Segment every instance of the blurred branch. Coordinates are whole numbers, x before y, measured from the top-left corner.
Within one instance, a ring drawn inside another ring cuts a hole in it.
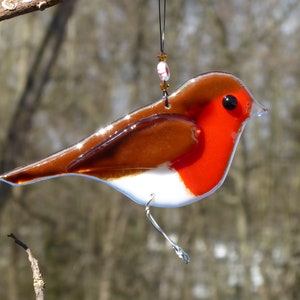
[[[26,196],[26,192],[24,193],[22,193],[22,197],[16,197],[15,202],[19,206],[22,211],[23,212],[27,214],[31,219],[34,219],[39,221],[48,226],[54,231],[57,226],[57,224],[54,219],[49,216],[49,214],[44,214],[37,209],[38,210],[36,210],[26,203],[24,199]]]
[[[52,20],[49,24],[39,48],[36,53],[35,58],[27,76],[26,82],[7,131],[5,140],[3,146],[0,167],[1,172],[11,169],[15,167],[15,157],[22,155],[24,153],[27,136],[31,128],[32,120],[40,105],[45,87],[49,80],[51,71],[55,64],[64,40],[67,24],[74,10],[76,4],[76,0],[68,0],[58,7],[53,16]],[[12,189],[6,185],[0,185],[0,211],[8,199]]]
[[[2,2],[1,0],[0,11],[0,21],[11,18],[28,13],[39,10],[41,11],[45,9],[63,2],[63,0],[3,0]]]
[[[29,262],[30,262],[33,275],[33,284],[36,296],[36,300],[43,300],[44,298],[44,294],[45,284],[41,273],[39,269],[38,262],[38,261],[33,255],[29,247],[21,241],[12,233],[7,236],[10,237],[14,240],[16,244],[23,248],[27,253]]]

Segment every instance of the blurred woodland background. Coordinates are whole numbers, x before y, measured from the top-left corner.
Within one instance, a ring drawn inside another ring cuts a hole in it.
[[[46,284],[46,298],[70,300],[147,299],[218,299],[227,300],[254,299],[283,300],[300,299],[300,106],[300,2],[295,0],[244,1],[238,0],[211,1],[179,0],[167,2],[167,25],[165,47],[171,72],[171,92],[192,77],[209,70],[223,70],[231,72],[241,78],[258,101],[272,109],[267,117],[254,120],[247,127],[240,143],[229,175],[222,188],[209,198],[186,207],[174,209],[152,209],[152,213],[165,230],[173,235],[191,256],[191,263],[185,266],[145,218],[144,208],[98,182],[78,177],[64,177],[27,186],[14,188],[0,183],[0,299],[34,299],[31,270],[25,252],[6,237],[11,231],[28,244],[39,261]],[[0,112],[0,159],[2,172],[33,161],[73,144],[108,123],[137,108],[160,99],[159,80],[156,73],[156,56],[159,51],[158,7],[156,0],[103,0],[85,1],[67,0],[62,4],[42,12],[32,13],[0,23],[0,83],[1,89]]]

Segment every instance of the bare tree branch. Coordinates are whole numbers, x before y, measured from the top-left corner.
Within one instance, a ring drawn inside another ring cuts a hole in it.
[[[63,0],[3,0],[1,1],[0,10],[0,21],[11,18],[28,13],[39,10],[45,10],[45,9],[63,2]]]
[[[38,261],[33,255],[29,247],[15,236],[13,233],[9,234],[8,237],[10,237],[14,240],[16,244],[23,248],[27,253],[29,262],[30,262],[33,275],[33,283],[34,289],[36,296],[36,300],[42,300],[44,299],[44,295],[45,285],[43,278],[38,265]]]

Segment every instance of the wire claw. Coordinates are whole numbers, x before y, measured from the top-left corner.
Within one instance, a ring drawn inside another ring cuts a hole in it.
[[[151,214],[150,210],[150,206],[153,201],[154,201],[155,195],[153,194],[151,194],[151,198],[147,203],[145,207],[145,209],[146,215],[150,222],[157,231],[170,243],[173,249],[177,255],[184,263],[188,264],[190,261],[189,255],[179,246],[172,240],[169,237],[158,224],[155,220]]]
[[[188,264],[190,262],[190,258],[188,254],[180,247],[178,245],[174,246],[173,244],[173,249],[178,256],[180,258],[181,258],[184,263]]]

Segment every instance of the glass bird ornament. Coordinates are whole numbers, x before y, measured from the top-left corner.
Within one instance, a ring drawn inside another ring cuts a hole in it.
[[[229,73],[219,72],[210,72],[198,76],[188,81],[174,93],[169,96],[169,106],[166,108],[164,99],[136,111],[97,131],[85,139],[70,147],[36,162],[8,172],[0,176],[0,180],[13,185],[29,184],[58,176],[73,175],[86,176],[109,185],[139,204],[146,205],[151,197],[151,205],[161,207],[177,207],[187,205],[211,195],[221,186],[228,172],[239,140],[245,126],[250,119],[263,115],[268,111],[264,107],[256,102],[243,83],[237,78]]]

